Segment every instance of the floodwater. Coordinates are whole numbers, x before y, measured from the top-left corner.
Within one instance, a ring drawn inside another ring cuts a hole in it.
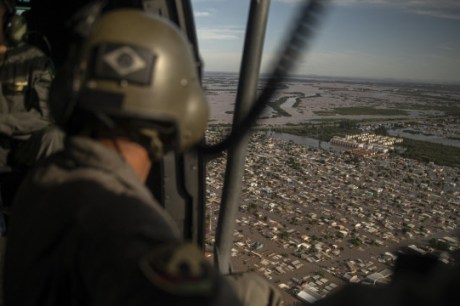
[[[390,136],[407,138],[415,140],[424,141],[434,143],[441,144],[449,146],[460,147],[460,140],[447,138],[441,136],[433,135],[428,135],[421,133],[414,133],[404,132],[404,130],[409,130],[407,129],[396,129],[392,130],[388,130],[387,132]]]
[[[287,102],[283,103],[282,107],[285,108],[293,108],[293,107],[296,102],[296,97],[290,97],[285,101]]]

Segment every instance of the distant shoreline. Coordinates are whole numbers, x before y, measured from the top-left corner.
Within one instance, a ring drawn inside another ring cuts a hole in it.
[[[431,85],[436,86],[451,86],[460,88],[460,83],[452,81],[445,81],[423,80],[404,79],[388,78],[366,77],[356,77],[334,76],[312,75],[301,75],[291,74],[287,79],[288,81],[292,79],[309,79],[318,81],[331,82],[350,83],[348,82],[357,83],[368,83],[387,84],[398,85],[396,84],[404,85],[402,84],[411,85],[418,85],[416,84],[427,86]],[[225,75],[232,76],[236,78],[239,76],[239,72],[204,71],[203,77],[210,77],[218,75]],[[270,76],[270,73],[263,73],[259,76],[262,80]]]

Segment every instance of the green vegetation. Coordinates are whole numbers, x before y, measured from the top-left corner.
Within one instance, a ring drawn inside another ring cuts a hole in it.
[[[290,117],[291,115],[281,108],[281,105],[286,102],[289,97],[290,96],[284,96],[273,102],[270,102],[268,105],[273,108],[273,110],[277,112],[278,114],[278,116],[285,116]]]
[[[401,155],[406,158],[414,159],[424,162],[433,162],[436,164],[460,168],[460,148],[423,141],[421,141],[404,138],[404,142],[400,145],[406,150]],[[286,125],[282,127],[271,128],[272,131],[280,133],[286,133],[301,136],[309,137],[323,141],[329,141],[334,136],[338,136],[342,137],[346,135],[362,133],[360,132],[357,121],[345,120],[340,121],[330,121],[312,124],[294,125]],[[296,170],[301,170],[300,166],[296,164],[294,160],[290,160],[287,165]],[[373,132],[382,135],[386,135],[386,129],[382,127]],[[260,128],[258,130],[268,130]]]
[[[315,115],[322,116],[335,116],[336,114],[335,112],[329,111],[315,111],[313,112]]]
[[[353,239],[349,239],[348,242],[350,242],[352,245],[357,246],[361,246],[363,244],[361,240],[362,239],[356,238],[351,238]]]
[[[296,100],[294,104],[293,105],[294,108],[298,107],[298,106],[304,97],[305,99],[305,94],[300,92],[294,92],[287,96],[283,96],[278,99],[274,101],[267,104],[277,113],[277,116],[280,116],[291,117],[291,114],[290,114],[284,110],[281,106],[283,104],[290,98],[296,98]]]
[[[355,134],[360,132],[356,125],[353,121],[344,120],[342,121],[337,121],[329,123],[315,124],[296,125],[292,125],[281,127],[272,128],[272,131],[277,132],[309,137],[321,140],[322,141],[328,141],[334,136],[344,136],[348,134]]]
[[[305,93],[301,92],[293,92],[292,95],[298,96],[296,97],[296,101],[293,105],[294,108],[297,108],[302,101],[305,97]],[[293,97],[295,96],[290,96]]]
[[[389,136],[387,130],[384,126],[379,126],[381,127],[376,128],[374,131],[375,134],[385,136]]]
[[[409,104],[397,103],[396,102],[395,107],[401,108],[408,109],[423,111],[438,111],[442,112],[447,116],[449,116],[460,117],[460,108],[457,103],[458,102],[449,102],[451,103],[435,104],[413,104],[415,103]]]
[[[335,114],[342,115],[366,115],[389,116],[407,116],[408,114],[406,111],[398,109],[378,109],[370,107],[342,107],[340,108],[334,108],[330,111],[321,111],[313,112],[317,115],[337,115]]]
[[[302,101],[302,99],[305,97],[298,97],[297,96],[296,101],[293,105],[294,108],[297,108]]]
[[[304,170],[303,169],[302,165],[297,161],[299,160],[292,158],[294,157],[289,157],[288,161],[287,162],[288,166],[295,170],[300,171]]]
[[[286,239],[290,238],[290,233],[286,232],[282,232],[281,234],[280,232],[280,238],[282,239]]]
[[[427,142],[414,140],[405,138],[402,146],[406,148],[406,151],[401,155],[404,157],[413,159],[418,160],[424,162],[434,162],[435,164],[448,166],[460,168],[460,148]]]

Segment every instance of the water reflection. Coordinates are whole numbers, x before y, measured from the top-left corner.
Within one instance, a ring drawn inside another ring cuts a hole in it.
[[[283,104],[283,108],[293,108],[293,107],[296,102],[296,97],[289,97],[285,103]]]

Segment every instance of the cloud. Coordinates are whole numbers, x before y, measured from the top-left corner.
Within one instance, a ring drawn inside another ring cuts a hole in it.
[[[274,2],[284,3],[289,4],[294,4],[306,1],[304,0],[275,0]]]
[[[451,8],[460,7],[460,2],[457,0],[333,0],[334,4],[339,5],[369,4],[390,5],[395,5],[405,7],[410,7],[431,6],[442,7],[447,8],[445,7]],[[297,1],[300,2],[300,0]]]
[[[201,17],[208,17],[212,14],[208,11],[196,11],[195,10],[194,15],[196,18]]]
[[[430,0],[362,0],[332,0],[333,4],[339,6],[365,5],[384,6],[398,8],[413,13],[413,14],[429,16],[437,18],[460,20],[460,1],[456,0],[438,0],[436,1]]]
[[[227,26],[229,27],[211,28],[198,28],[197,30],[197,34],[200,40],[237,40],[243,37],[244,33],[244,31],[243,30],[232,26]]]
[[[460,20],[460,12],[457,13],[439,10],[414,10],[413,12],[419,15],[423,15],[428,16],[439,18],[448,19]]]
[[[330,0],[329,2],[336,6],[369,6],[384,7],[382,6],[397,8],[414,14],[428,16],[436,18],[460,20],[460,0]],[[275,2],[288,5],[296,5],[307,2],[309,0],[272,0]]]
[[[331,3],[336,6],[356,6],[360,5],[377,6],[384,6],[398,8],[413,13],[413,14],[429,16],[437,18],[460,20],[460,1],[456,0],[330,0]],[[298,4],[307,0],[275,0],[275,2],[287,4]]]

